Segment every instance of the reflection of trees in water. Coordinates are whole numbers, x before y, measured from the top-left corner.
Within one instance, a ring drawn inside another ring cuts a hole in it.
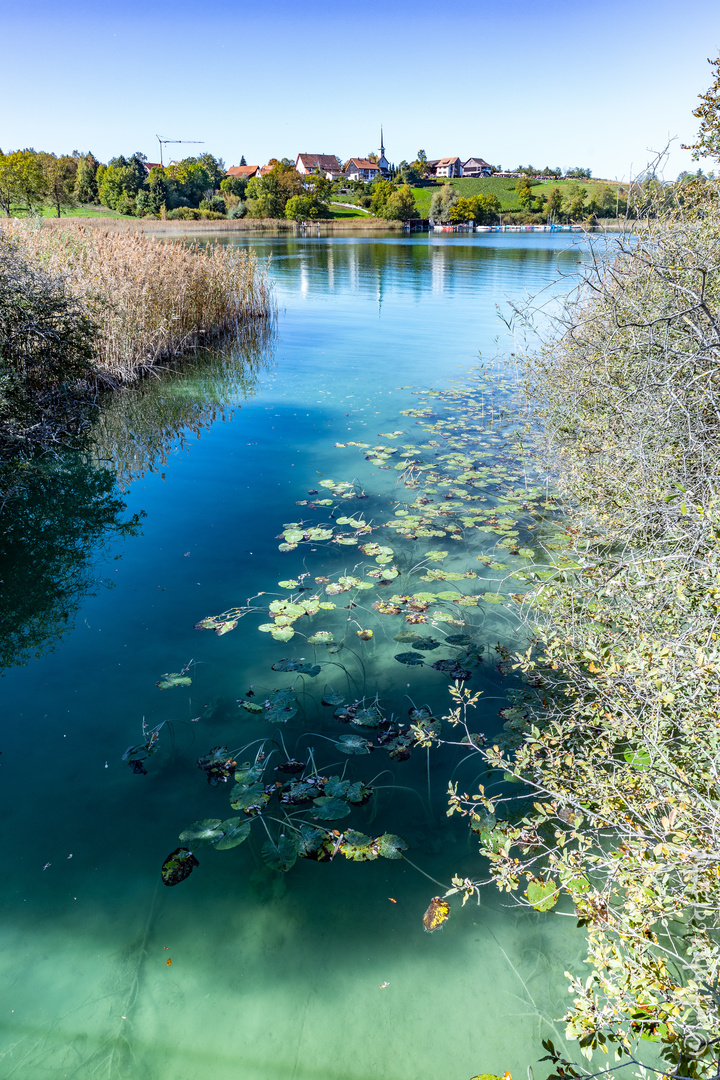
[[[272,362],[276,333],[275,321],[263,321],[245,327],[240,335],[207,349],[201,349],[183,363],[179,371],[162,370],[139,386],[116,392],[105,401],[92,427],[89,445],[90,460],[97,465],[112,464],[121,482],[128,482],[164,465],[172,448],[188,446],[189,437],[209,428],[216,420],[231,416],[239,399],[246,399],[256,393],[260,373]]]
[[[0,518],[0,669],[24,663],[31,657],[53,649],[69,626],[82,600],[97,588],[96,563],[100,541],[107,547],[113,539],[136,534],[140,518],[121,520],[126,505],[117,493],[115,474],[109,470],[96,468],[82,461],[77,454],[68,454],[60,459],[47,457],[12,466],[13,481],[9,483]]]

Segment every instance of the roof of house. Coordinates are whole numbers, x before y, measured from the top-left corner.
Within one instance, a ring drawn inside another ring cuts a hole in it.
[[[480,157],[471,157],[467,159],[467,161],[463,162],[463,167],[472,163],[481,168],[491,168],[488,162]]]
[[[448,166],[457,162],[460,160],[458,156],[446,157],[438,160],[437,165],[439,167]]]
[[[378,164],[366,158],[353,158],[348,160],[345,166],[345,172],[351,165],[358,169],[373,170],[380,171]]]
[[[228,175],[235,177],[247,179],[255,175],[259,170],[259,166],[255,165],[246,165],[244,166],[235,166],[229,167],[226,171]]]
[[[152,168],[163,168],[162,163],[157,163],[146,161],[142,163],[148,174]]]
[[[302,153],[298,155],[297,162],[302,162],[304,169],[311,172],[315,170],[324,171],[338,171],[340,167],[339,159],[335,155]]]

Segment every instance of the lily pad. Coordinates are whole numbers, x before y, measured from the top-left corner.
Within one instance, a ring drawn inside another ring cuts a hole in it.
[[[408,845],[402,838],[393,834],[384,834],[376,839],[379,853],[382,857],[390,859],[398,859],[402,858],[402,851],[407,849]]]
[[[188,686],[192,684],[192,679],[183,672],[178,673],[169,673],[164,675],[156,684],[159,688],[164,689],[172,688],[180,686]]]
[[[334,690],[330,684],[326,684],[322,697],[322,705],[336,707],[342,705],[344,699],[344,695]]]
[[[223,836],[212,844],[217,850],[227,850],[237,846],[246,840],[250,833],[251,829],[251,822],[246,818],[234,817],[222,822],[220,827],[223,831]]]
[[[263,707],[253,702],[246,700],[241,700],[240,703],[241,707],[250,713],[254,714],[258,714],[263,712]]]
[[[263,859],[270,868],[282,872],[286,872],[292,868],[296,861],[298,853],[298,843],[292,836],[281,835],[276,844],[269,840],[263,845],[262,852]]]
[[[372,838],[355,830],[347,830],[338,848],[341,854],[346,858],[352,861],[371,861],[377,859],[378,853]]]
[[[322,796],[314,800],[314,806],[311,813],[313,817],[319,820],[338,820],[349,815],[351,811],[350,806],[342,799],[335,797],[330,797]]]
[[[351,734],[341,735],[336,744],[339,751],[349,755],[361,755],[370,754],[373,745],[359,735]]]
[[[183,843],[204,842],[210,842],[221,837],[223,833],[220,819],[204,819],[195,823],[180,834],[179,838]]]
[[[295,631],[290,627],[275,626],[275,628],[270,631],[272,637],[277,641],[286,642],[290,640],[294,635]]]
[[[300,857],[318,859],[327,858],[327,854],[323,849],[323,844],[326,839],[327,835],[326,831],[306,824],[301,827],[297,843],[298,854]]]
[[[296,579],[289,579],[287,580],[279,581],[278,583],[279,587],[292,590],[298,587],[299,583]]]
[[[199,863],[192,852],[186,848],[178,847],[166,858],[162,865],[161,874],[163,883],[168,886],[173,886],[187,878]]]
[[[315,664],[316,665],[309,664],[301,660],[295,660],[287,658],[275,662],[272,666],[273,671],[293,672],[313,677],[320,673],[322,666]]]
[[[298,708],[295,692],[291,689],[278,689],[271,692],[266,699],[263,706],[264,718],[270,722],[286,722],[297,714]]]
[[[422,654],[414,651],[409,651],[400,654],[396,654],[394,658],[401,663],[411,666],[422,666],[424,662]]]
[[[328,631],[317,631],[311,635],[306,639],[308,644],[313,645],[327,645],[335,642],[334,635]]]

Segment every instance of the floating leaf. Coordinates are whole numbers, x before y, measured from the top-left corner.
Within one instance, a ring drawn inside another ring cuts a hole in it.
[[[383,834],[375,840],[379,853],[382,857],[390,859],[399,859],[402,857],[401,852],[407,849],[408,845],[403,839],[393,834]]]
[[[424,558],[435,562],[440,561],[446,557],[450,553],[446,550],[432,550],[425,553]]]
[[[227,850],[237,846],[246,840],[250,833],[251,829],[251,822],[247,818],[235,817],[222,822],[220,827],[223,831],[223,836],[212,844],[217,850]]]
[[[338,850],[346,858],[353,861],[371,861],[377,859],[378,853],[372,838],[355,830],[347,830],[338,846]]]
[[[212,786],[217,786],[221,781],[226,783],[237,764],[230,755],[226,745],[213,747],[208,755],[202,756],[197,759],[197,766],[207,774],[208,783]]]
[[[298,842],[291,836],[281,835],[276,844],[269,840],[263,845],[262,856],[267,865],[272,869],[282,872],[286,872],[291,869],[297,859],[298,851]]]
[[[334,635],[328,631],[317,631],[306,639],[308,644],[315,645],[325,645],[334,643]]]
[[[383,718],[380,712],[374,705],[368,708],[351,709],[349,718],[351,723],[357,726],[364,727],[377,727]]]
[[[351,734],[341,735],[336,744],[339,751],[351,755],[361,755],[370,754],[373,745],[359,735]]]
[[[246,700],[241,700],[240,703],[241,707],[250,713],[254,714],[258,714],[263,712],[263,707],[253,702]]]
[[[289,543],[285,542],[278,545],[278,550],[284,552],[288,552],[296,549],[298,545],[295,543]]]
[[[481,594],[481,598],[488,603],[503,603],[505,598],[497,593],[489,592],[485,592]]]
[[[326,684],[322,697],[322,705],[329,706],[337,706],[342,705],[344,698],[343,694],[334,691],[330,684]]]
[[[291,689],[278,689],[271,692],[266,699],[263,706],[264,718],[270,722],[285,722],[294,717],[298,710],[298,706],[295,692]]]
[[[322,846],[327,837],[327,833],[321,829],[306,824],[301,827],[297,843],[298,854],[300,857],[320,859],[327,858],[327,852],[324,851]]]
[[[164,675],[156,684],[159,688],[164,689],[173,688],[179,686],[188,686],[192,684],[192,679],[182,672],[178,673],[169,673]]]
[[[290,627],[275,626],[273,630],[270,631],[271,635],[275,640],[283,642],[289,641],[294,635],[294,630]]]
[[[553,908],[557,902],[558,898],[558,885],[552,880],[545,881],[536,877],[530,881],[527,887],[525,894],[530,904],[538,911],[547,911]]]
[[[256,816],[271,798],[260,783],[251,785],[239,784],[230,792],[230,804],[233,809],[243,811],[249,816]]]
[[[211,841],[222,836],[223,832],[220,819],[204,819],[195,823],[180,834],[179,839],[186,843]]]
[[[199,863],[192,852],[186,848],[178,847],[170,854],[162,864],[161,875],[163,883],[168,886],[173,886],[187,878]]]
[[[280,581],[278,583],[279,587],[287,589],[296,589],[299,585],[299,581],[292,579]]]
[[[314,807],[312,811],[312,816],[320,820],[337,820],[345,817],[349,815],[351,811],[350,806],[342,799],[335,797],[327,797],[323,796],[314,800]]]
[[[403,643],[413,642],[417,639],[421,637],[416,631],[402,631],[394,636],[394,640]]]
[[[295,660],[286,658],[275,662],[272,666],[273,671],[294,672],[312,677],[320,673],[322,666],[315,664],[309,664],[301,660]]]
[[[434,639],[427,637],[421,637],[419,636],[414,639],[413,644],[415,648],[424,651],[431,651],[439,648],[442,643]]]
[[[432,932],[444,924],[450,913],[450,906],[448,902],[440,897],[433,897],[423,917],[423,923],[425,928],[428,932]]]
[[[401,663],[411,666],[422,666],[424,662],[422,654],[412,651],[396,654],[394,658]]]

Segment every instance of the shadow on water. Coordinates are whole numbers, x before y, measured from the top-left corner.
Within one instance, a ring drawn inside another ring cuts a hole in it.
[[[14,465],[0,516],[0,669],[19,664],[53,649],[72,626],[72,619],[86,597],[103,584],[97,576],[97,562],[109,553],[115,540],[138,534],[140,513],[123,520],[126,505],[117,492],[115,474],[110,470],[91,466],[75,451],[58,458],[46,457],[25,462],[18,470]]]
[[[126,507],[119,490],[135,479],[165,466],[171,447],[184,449],[219,419],[229,419],[238,405],[256,393],[259,373],[271,367],[276,328],[264,321],[244,329],[242,335],[210,349],[199,350],[176,372],[165,367],[138,386],[107,395],[81,448],[3,463],[0,484],[3,497],[0,513],[0,671],[51,651],[72,627],[73,618],[85,599],[111,583],[101,577],[100,565],[111,557],[114,542],[138,535],[143,510],[123,518]]]

